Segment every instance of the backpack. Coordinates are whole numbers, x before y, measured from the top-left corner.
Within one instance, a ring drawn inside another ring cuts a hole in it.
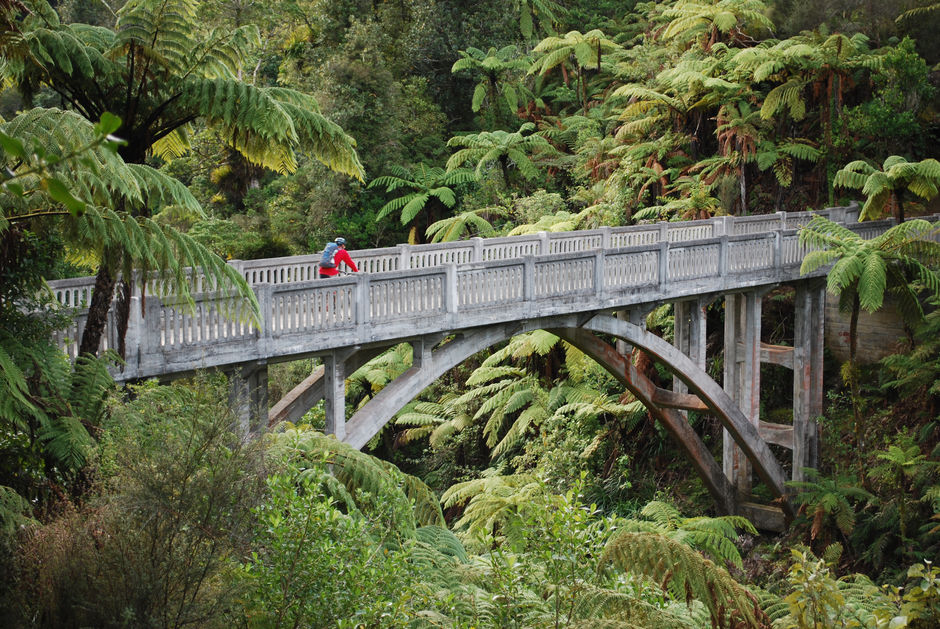
[[[320,268],[336,268],[335,255],[339,247],[335,242],[329,242],[322,253],[321,260],[319,264]]]

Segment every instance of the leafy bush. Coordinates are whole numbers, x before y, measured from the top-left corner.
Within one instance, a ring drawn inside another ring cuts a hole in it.
[[[224,404],[219,382],[199,382],[195,387],[145,385],[135,390],[136,399],[127,403],[115,402],[102,445],[100,495],[29,532],[16,557],[21,626],[50,627],[126,626],[149,627],[224,626],[222,613],[235,600],[237,583],[227,578],[229,556],[244,553],[250,539],[250,509],[261,498],[259,448],[231,430],[235,420]]]

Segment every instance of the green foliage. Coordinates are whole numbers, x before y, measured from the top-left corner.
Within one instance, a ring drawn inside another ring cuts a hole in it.
[[[488,167],[495,166],[499,168],[504,185],[509,185],[510,164],[514,167],[526,181],[535,180],[539,175],[538,167],[530,156],[531,153],[549,155],[555,152],[547,140],[536,133],[528,135],[523,134],[534,131],[535,126],[531,123],[523,123],[517,132],[509,133],[501,130],[456,136],[447,141],[449,147],[461,147],[448,159],[447,170],[452,171],[467,163],[471,163],[477,176],[482,178]]]
[[[99,460],[102,492],[77,509],[64,504],[61,516],[30,531],[17,557],[17,585],[23,626],[52,627],[106,626],[118,619],[130,625],[174,627],[219,623],[234,602],[239,590],[227,577],[229,559],[250,540],[250,509],[260,497],[260,451],[229,428],[234,423],[218,383],[200,382],[196,387],[143,385],[135,390],[135,400],[125,403],[114,399],[102,442]]]
[[[485,51],[470,46],[466,51],[460,51],[461,58],[454,63],[450,71],[455,74],[467,71],[480,77],[474,89],[471,105],[472,112],[478,112],[486,106],[486,118],[490,121],[489,128],[494,128],[496,120],[502,120],[508,117],[504,112],[515,113],[519,106],[520,93],[517,74],[528,67],[530,62],[526,57],[520,56],[517,46],[509,45],[497,50],[494,46]]]
[[[932,158],[913,163],[900,156],[892,155],[885,160],[881,170],[876,169],[863,160],[857,160],[848,164],[837,173],[833,185],[862,190],[866,197],[866,201],[862,209],[860,220],[881,218],[890,201],[894,204],[899,222],[904,219],[904,211],[903,192],[908,191],[926,200],[930,200],[937,195],[940,182],[940,162]]]
[[[476,176],[471,170],[459,169],[449,171],[420,164],[414,171],[394,166],[391,169],[394,174],[380,177],[370,182],[369,187],[385,186],[385,191],[389,193],[399,189],[412,190],[386,203],[379,211],[376,220],[381,220],[393,212],[400,212],[402,225],[407,225],[414,221],[417,215],[424,210],[428,210],[429,203],[436,203],[450,210],[457,204],[457,197],[454,188],[461,184],[466,184],[476,180]]]
[[[898,390],[902,395],[920,397],[924,395],[936,396],[940,395],[940,309],[936,308],[938,302],[934,299],[931,303],[932,310],[926,314],[923,322],[914,329],[914,344],[909,353],[894,354],[883,359],[882,363],[891,376],[882,386]]]
[[[869,158],[878,161],[891,154],[907,154],[922,155],[924,146],[924,110],[935,95],[935,89],[928,80],[928,64],[916,53],[914,41],[906,36],[897,46],[887,51],[880,71],[872,76],[873,92],[871,99],[845,111],[845,120],[851,132],[864,140],[865,144],[860,147]]]
[[[836,260],[826,279],[829,292],[840,295],[857,296],[859,307],[871,312],[881,307],[885,293],[890,288],[900,298],[902,315],[913,321],[923,319],[923,311],[903,271],[909,269],[933,295],[940,295],[940,276],[932,269],[940,259],[940,246],[930,238],[935,232],[935,226],[924,220],[912,220],[895,226],[871,240],[867,240],[821,216],[817,216],[800,231],[800,242],[814,249],[804,257],[800,273],[811,272]]]
[[[346,622],[351,626],[387,626],[383,619],[397,617],[402,613],[401,602],[406,599],[411,573],[403,547],[383,546],[382,539],[385,534],[381,522],[365,518],[358,512],[344,513],[335,507],[330,495],[322,489],[328,482],[328,471],[318,470],[297,478],[292,475],[278,474],[267,478],[268,496],[266,501],[254,509],[256,524],[253,543],[257,549],[241,567],[244,578],[249,585],[243,604],[252,626],[272,627],[325,626]]]
[[[419,480],[399,471],[394,465],[358,451],[335,439],[311,430],[291,429],[271,436],[270,448],[272,457],[296,468],[300,477],[311,475],[326,482],[325,489],[332,498],[347,509],[355,510],[382,523],[387,534],[407,538],[413,537],[417,525],[443,524],[443,517],[438,502],[426,485]],[[333,482],[318,473],[331,465]]]
[[[876,618],[892,613],[894,607],[893,600],[867,578],[861,575],[835,580],[824,560],[818,559],[808,553],[792,550],[791,555],[793,562],[789,570],[788,581],[792,591],[783,600],[786,606],[786,615],[770,613],[775,616],[774,627],[784,629],[821,629],[831,627],[902,627],[907,625],[901,624],[880,625]]]
[[[702,603],[708,608],[713,627],[734,627],[740,624],[751,627],[767,626],[767,618],[760,608],[755,597],[735,581],[726,571],[679,542],[656,533],[623,531],[614,535],[607,543],[598,561],[598,570],[618,568],[648,577],[659,583],[677,599],[690,603],[694,600]]]
[[[683,543],[703,553],[720,564],[731,564],[741,570],[743,564],[742,559],[734,543],[738,537],[738,528],[754,536],[758,532],[747,519],[740,516],[700,517],[685,518],[673,505],[660,501],[650,501],[639,511],[644,520],[627,520],[621,524],[621,530],[656,533]]]
[[[254,27],[215,30],[193,38],[196,4],[190,0],[163,2],[140,1],[122,7],[113,31],[105,28],[60,24],[43,0],[37,0],[29,6],[52,21],[24,20],[32,62],[18,69],[17,78],[35,85],[45,83],[88,117],[95,111],[125,112],[124,127],[128,143],[123,152],[126,160],[138,164],[151,147],[161,156],[179,155],[186,147],[185,128],[194,118],[201,117],[251,160],[281,172],[296,168],[295,150],[309,150],[329,167],[362,178],[362,169],[354,150],[354,141],[319,113],[318,104],[310,97],[290,89],[257,87],[237,79],[250,46],[258,44],[258,30]],[[159,80],[145,81],[133,73],[136,58],[147,59],[148,73]],[[92,80],[101,88],[92,94],[84,88]],[[137,107],[129,107],[131,94]]]
[[[801,505],[800,512],[810,518],[811,524],[809,531],[811,542],[819,538],[824,546],[828,546],[833,534],[833,529],[840,531],[844,536],[852,533],[856,522],[856,511],[849,499],[870,501],[875,498],[867,491],[853,484],[846,478],[831,479],[822,477],[814,470],[807,468],[805,471],[812,480],[787,482],[787,486],[800,491],[793,501]]]
[[[486,237],[496,236],[496,231],[487,216],[499,216],[502,211],[498,208],[487,207],[482,209],[464,211],[452,217],[439,220],[430,225],[426,231],[426,236],[433,242],[452,242],[469,238],[473,236]]]

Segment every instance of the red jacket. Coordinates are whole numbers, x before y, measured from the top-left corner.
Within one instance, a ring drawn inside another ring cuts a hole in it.
[[[319,267],[319,274],[328,277],[334,277],[340,273],[339,267],[340,263],[344,263],[355,272],[358,272],[358,269],[346,250],[342,247],[339,247],[334,255],[334,259],[336,266],[332,268]]]

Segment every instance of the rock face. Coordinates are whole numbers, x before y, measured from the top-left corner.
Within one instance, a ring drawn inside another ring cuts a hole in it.
[[[874,313],[860,312],[857,331],[858,338],[857,359],[864,364],[873,363],[891,354],[896,353],[902,348],[906,338],[903,322],[895,307],[894,302],[886,297],[884,306]],[[849,314],[838,312],[838,297],[828,294],[825,312],[826,317],[825,330],[826,346],[837,360],[843,362],[849,359]]]

